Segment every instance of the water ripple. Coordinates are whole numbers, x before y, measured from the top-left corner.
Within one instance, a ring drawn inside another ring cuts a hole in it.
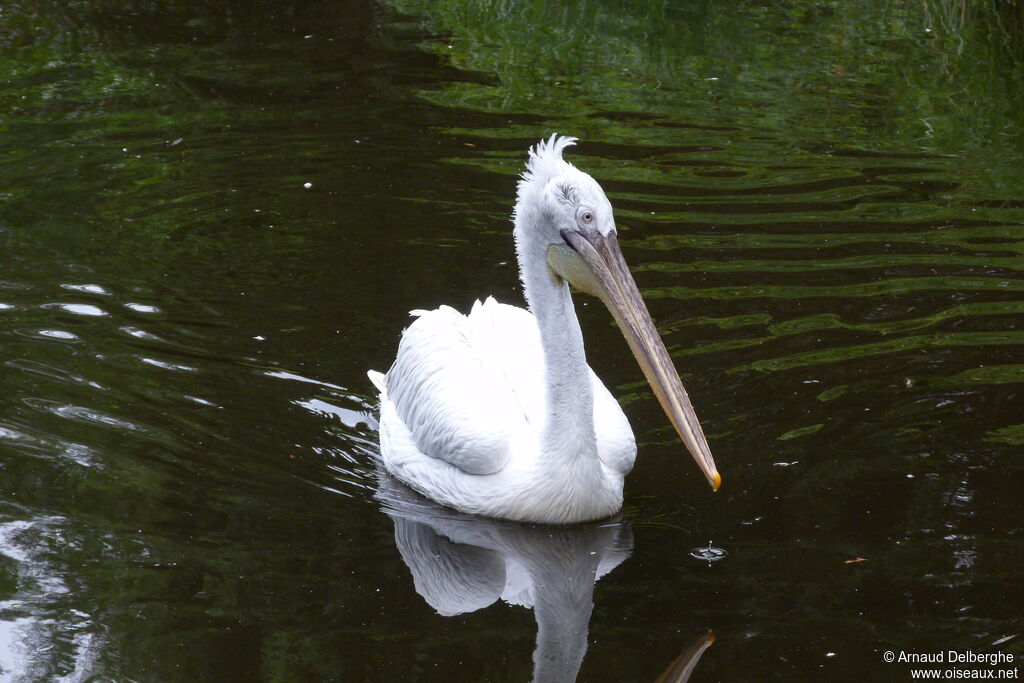
[[[100,317],[109,315],[98,307],[87,304],[55,304],[56,307],[66,312],[77,315]]]
[[[17,590],[0,604],[0,665],[5,673],[18,672],[18,680],[35,680],[78,679],[92,669],[101,650],[102,637],[97,633],[91,616],[81,611],[67,608],[62,604],[72,590],[62,576],[64,572],[49,558],[55,546],[72,551],[81,550],[76,540],[63,531],[67,520],[59,515],[0,523],[0,557],[4,558],[15,573]]]
[[[104,295],[108,295],[111,293],[98,284],[75,284],[65,283],[60,285],[61,288],[69,290],[92,294]]]
[[[67,382],[79,384],[102,390],[106,389],[102,385],[81,375],[76,374],[53,363],[24,359],[17,359],[4,362],[6,366]]]
[[[160,308],[157,306],[130,302],[124,304],[125,307],[137,312],[151,314],[160,312]]]
[[[827,349],[798,353],[779,358],[766,359],[735,367],[726,372],[733,373],[751,369],[766,372],[771,372],[809,366],[841,362],[868,357],[915,350],[924,351],[948,347],[980,347],[1024,344],[1024,332],[999,331],[995,332],[939,333],[929,335],[917,335],[879,342],[848,346],[832,347]]]
[[[73,333],[64,330],[54,329],[18,329],[14,332],[20,336],[32,338],[65,341],[79,341],[79,337]]]
[[[142,363],[167,370],[183,372],[196,372],[197,368],[191,366],[163,361],[147,357],[143,357],[139,359]]]
[[[819,285],[747,285],[695,288],[690,287],[646,288],[641,292],[647,298],[672,298],[686,300],[702,298],[719,299],[775,298],[784,299],[872,297],[928,291],[950,291],[955,292],[972,291],[1024,291],[1024,279],[1018,281],[999,278],[951,276],[934,277],[894,278],[878,281],[835,286]]]
[[[59,402],[40,398],[26,398],[22,401],[31,407],[51,413],[60,417],[82,422],[102,425],[130,431],[147,431],[144,427],[122,419],[114,417],[84,406],[63,404]]]

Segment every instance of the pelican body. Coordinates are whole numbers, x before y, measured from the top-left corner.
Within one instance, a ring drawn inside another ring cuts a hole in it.
[[[714,490],[721,481],[695,412],[619,250],[611,204],[595,179],[564,161],[562,153],[576,138],[552,136],[532,147],[518,190],[514,218],[514,233],[519,269],[529,310],[502,304],[489,297],[465,315],[445,305],[432,311],[412,311],[416,319],[403,333],[396,359],[386,376],[371,371],[370,377],[381,393],[380,443],[383,466],[400,481],[439,503],[470,514],[538,523],[571,523],[606,518],[622,508],[624,476],[632,469],[636,454],[634,435],[620,406],[586,363],[582,334],[568,285],[600,298],[611,311],[661,405]]]

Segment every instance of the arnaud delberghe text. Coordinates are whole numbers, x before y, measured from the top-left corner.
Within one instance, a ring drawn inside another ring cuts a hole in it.
[[[939,663],[962,664],[986,664],[992,666],[1014,662],[1014,654],[1003,652],[979,653],[971,651],[941,650],[936,652],[920,653],[899,651],[897,662],[916,663]]]

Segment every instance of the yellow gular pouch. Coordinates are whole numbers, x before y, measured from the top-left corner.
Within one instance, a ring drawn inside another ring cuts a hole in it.
[[[566,280],[578,290],[604,300],[603,289],[592,270],[577,251],[565,243],[554,243],[547,246],[547,262],[554,277]]]

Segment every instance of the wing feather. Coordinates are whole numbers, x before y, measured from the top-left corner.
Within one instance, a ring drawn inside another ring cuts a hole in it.
[[[396,360],[387,376],[387,396],[421,452],[447,462],[470,474],[489,474],[499,471],[508,460],[511,431],[521,427],[526,418],[521,400],[512,385],[509,369],[502,362],[507,356],[509,326],[497,308],[519,310],[489,300],[483,304],[478,303],[468,318],[447,306],[420,314],[403,335]]]
[[[382,445],[386,461],[409,463],[424,454],[448,463],[469,474],[494,474],[507,464],[515,436],[542,432],[546,404],[543,351],[536,319],[529,311],[487,299],[474,305],[468,317],[447,306],[431,311],[416,311],[418,317],[403,334],[395,363],[385,378],[370,376],[382,391]],[[633,434],[618,403],[591,370],[598,454],[604,465],[622,476],[631,469],[636,451]]]

